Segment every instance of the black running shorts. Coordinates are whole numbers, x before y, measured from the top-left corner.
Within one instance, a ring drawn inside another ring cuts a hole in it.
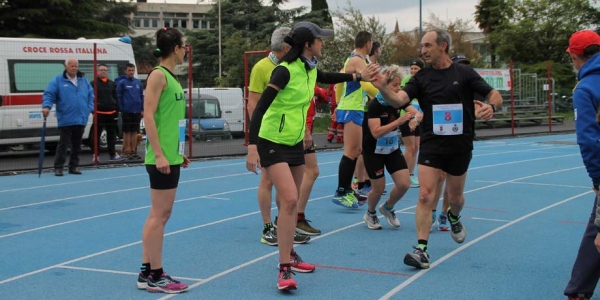
[[[304,155],[304,147],[302,141],[293,146],[289,146],[275,143],[259,137],[257,143],[257,148],[260,159],[260,163],[261,167],[267,167],[279,163],[286,163],[291,167],[305,164]]]
[[[388,173],[392,174],[398,171],[408,168],[406,161],[400,149],[398,149],[388,154],[383,154],[367,153],[363,152],[363,158],[366,171],[370,179],[377,179],[385,177],[384,166]]]
[[[470,162],[472,158],[472,150],[466,153],[448,154],[440,154],[424,153],[421,151],[418,158],[418,164],[434,168],[439,169],[453,176],[460,176],[466,173],[469,167]]]
[[[170,165],[170,173],[166,174],[159,172],[155,165],[146,165],[146,169],[149,175],[150,185],[151,189],[162,190],[167,190],[177,188],[180,176],[180,165]]]

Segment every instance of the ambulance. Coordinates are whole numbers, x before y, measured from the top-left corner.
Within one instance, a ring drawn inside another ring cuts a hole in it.
[[[97,64],[105,63],[108,67],[108,78],[113,80],[123,73],[128,63],[136,64],[131,44],[131,38],[125,36],[120,38],[96,39],[86,39],[82,38],[75,40],[20,38],[0,38],[0,151],[11,150],[23,150],[36,148],[39,144],[43,119],[41,106],[43,93],[50,81],[56,76],[64,72],[64,63],[67,58],[76,58],[79,62],[79,70],[83,72],[93,86],[94,80],[94,58]],[[54,150],[54,146],[59,140],[55,106],[47,118],[46,141],[48,150]],[[93,147],[93,114],[90,114],[83,138],[84,145]],[[101,148],[106,146],[105,132],[99,132],[101,139]]]

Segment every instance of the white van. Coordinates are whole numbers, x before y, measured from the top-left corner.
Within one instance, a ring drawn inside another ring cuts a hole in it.
[[[243,136],[245,131],[245,116],[243,92],[241,88],[200,88],[199,93],[213,96],[219,99],[222,112],[222,118],[226,120],[229,125],[232,134],[238,136]]]
[[[41,112],[41,106],[43,93],[50,81],[64,71],[64,63],[67,58],[76,58],[79,62],[79,70],[83,72],[92,85],[94,81],[94,42],[96,46],[96,64],[105,63],[109,68],[108,77],[112,80],[124,73],[125,66],[129,63],[135,64],[130,37],[121,38],[64,40],[54,39],[0,38],[0,148],[14,148],[23,149],[39,143],[43,119]],[[59,138],[54,106],[47,120],[46,142],[50,144],[58,142]],[[83,136],[84,144],[89,146],[93,145],[93,117],[91,113]]]

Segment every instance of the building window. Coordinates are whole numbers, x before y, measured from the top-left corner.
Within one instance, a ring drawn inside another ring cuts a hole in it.
[[[144,19],[143,22],[143,27],[145,28],[149,28],[150,26],[150,20],[148,19]]]
[[[181,20],[181,28],[187,29],[187,20]]]

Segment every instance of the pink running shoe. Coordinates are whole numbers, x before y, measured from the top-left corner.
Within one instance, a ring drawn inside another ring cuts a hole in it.
[[[300,256],[293,250],[292,250],[290,258],[290,261],[291,269],[296,272],[305,273],[309,273],[314,271],[316,267],[315,266],[315,265],[304,262]]]
[[[178,281],[173,279],[164,272],[158,280],[154,280],[151,274],[148,278],[147,286],[146,290],[153,293],[165,293],[174,294],[183,292],[187,290],[188,286],[187,284]]]
[[[297,284],[295,280],[292,276],[293,273],[291,268],[288,266],[282,266],[279,268],[279,272],[277,285],[279,290],[287,291],[289,290],[293,290],[297,289]]]

